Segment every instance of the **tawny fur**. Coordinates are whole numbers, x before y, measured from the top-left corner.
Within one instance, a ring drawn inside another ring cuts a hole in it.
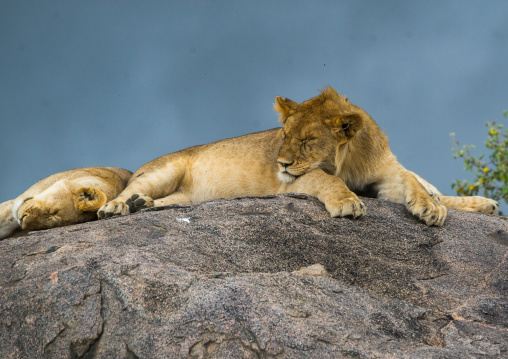
[[[96,211],[109,200],[114,199],[125,187],[132,173],[123,169],[111,167],[91,167],[70,170],[52,175],[36,183],[15,199],[0,204],[0,239],[6,238],[16,231],[28,231],[52,228],[89,221],[97,218]]]
[[[468,197],[460,198],[443,196],[431,185],[402,166],[391,152],[385,135],[365,111],[353,105],[329,86],[318,96],[300,104],[285,98],[276,97],[275,109],[280,113],[280,121],[283,127],[194,147],[161,157],[146,164],[135,172],[124,191],[114,200],[101,207],[98,213],[99,218],[128,214],[142,208],[188,202],[199,202],[210,199],[243,196],[255,196],[291,192],[302,192],[315,196],[322,201],[332,216],[345,216],[360,217],[365,214],[365,206],[356,194],[367,194],[394,202],[405,204],[409,211],[428,225],[442,226],[447,215],[446,206],[457,209],[493,213],[497,211],[498,205],[495,201],[481,197]]]

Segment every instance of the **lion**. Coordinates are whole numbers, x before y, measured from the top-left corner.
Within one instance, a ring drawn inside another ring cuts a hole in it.
[[[124,169],[112,167],[90,167],[70,170],[52,175],[39,181],[16,198],[0,204],[0,239],[4,239],[16,231],[26,232],[63,226],[90,221],[97,218],[97,210],[109,200],[116,198],[125,187],[132,173]]]
[[[495,201],[481,197],[445,197],[433,186],[400,164],[390,150],[387,137],[365,111],[349,102],[347,98],[340,96],[333,88],[327,87],[317,96],[300,104],[286,98],[276,97],[274,107],[279,113],[282,127],[185,149],[156,159],[144,165],[134,173],[125,189],[117,198],[101,207],[98,212],[98,218],[108,218],[117,215],[125,215],[143,208],[181,203],[193,203],[219,198],[266,195],[291,192],[301,192],[317,197],[333,217],[361,217],[365,215],[366,207],[357,195],[367,195],[402,204],[415,216],[428,225],[442,226],[447,215],[447,208],[488,213],[495,213],[500,206]]]

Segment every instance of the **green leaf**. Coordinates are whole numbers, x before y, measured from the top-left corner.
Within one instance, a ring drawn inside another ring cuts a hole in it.
[[[476,147],[473,145],[463,145],[461,150],[458,149],[458,141],[455,141],[455,133],[449,133],[454,141],[452,150],[453,158],[462,158],[464,169],[472,174],[474,178],[473,189],[470,189],[471,184],[466,180],[456,180],[451,186],[459,196],[481,194],[490,198],[508,203],[508,128],[503,133],[503,126],[495,121],[484,123],[489,128],[485,145],[489,161],[484,160],[486,154],[480,154],[477,158],[469,151]],[[503,116],[508,118],[508,110],[504,110]],[[485,167],[490,170],[484,172]]]

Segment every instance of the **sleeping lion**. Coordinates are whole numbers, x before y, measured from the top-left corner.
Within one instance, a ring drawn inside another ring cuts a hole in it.
[[[70,170],[52,175],[39,181],[15,199],[0,204],[0,239],[5,238],[17,230],[28,231],[45,229],[90,221],[97,218],[97,210],[109,200],[114,199],[125,187],[132,173],[123,169],[111,167],[90,167]]]
[[[446,207],[460,210],[495,213],[499,207],[496,201],[481,197],[454,197],[442,196],[437,189],[415,174],[403,167],[392,153],[385,135],[367,113],[341,96],[329,86],[318,96],[299,104],[286,98],[276,97],[275,110],[279,112],[282,127],[194,147],[160,157],[144,165],[134,173],[127,186],[116,199],[103,205],[98,212],[99,219],[128,214],[143,208],[181,203],[192,203],[219,198],[246,196],[256,196],[292,192],[302,192],[316,197],[322,202],[333,217],[362,217],[367,210],[357,194],[364,194],[402,204],[415,216],[428,225],[442,226],[447,215]]]

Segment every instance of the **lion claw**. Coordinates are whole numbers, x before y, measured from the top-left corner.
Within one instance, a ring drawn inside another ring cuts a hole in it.
[[[429,197],[428,199],[424,198],[415,198],[407,202],[407,207],[410,212],[429,226],[442,226],[447,216],[447,211],[446,207],[440,204]]]
[[[339,200],[335,203],[331,204],[325,204],[326,208],[330,213],[332,217],[346,217],[350,216],[354,218],[359,218],[363,217],[366,213],[366,207],[362,201],[358,198],[348,198]]]

